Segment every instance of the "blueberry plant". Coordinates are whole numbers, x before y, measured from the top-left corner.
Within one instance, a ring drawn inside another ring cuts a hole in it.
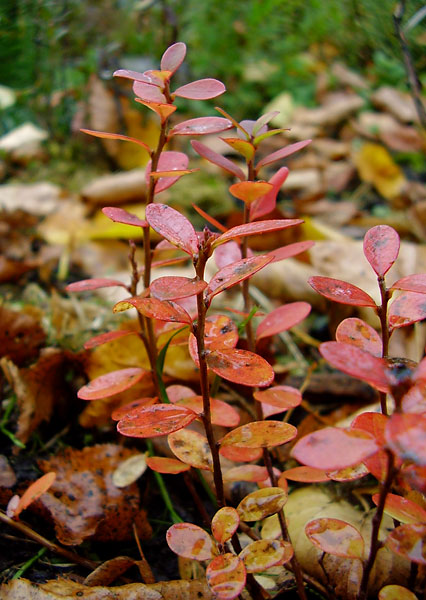
[[[298,429],[287,422],[268,418],[297,407],[303,399],[298,388],[275,384],[273,367],[259,353],[259,343],[300,323],[311,311],[306,301],[285,304],[259,319],[250,298],[250,277],[268,265],[307,250],[313,242],[293,243],[264,254],[254,254],[249,245],[250,237],[300,225],[301,219],[265,219],[275,208],[277,195],[289,172],[282,166],[266,181],[261,178],[262,169],[304,148],[311,140],[294,143],[258,159],[262,141],[284,130],[267,128],[276,113],[268,113],[255,120],[238,122],[219,108],[220,116],[203,117],[170,124],[177,98],[200,100],[215,98],[226,90],[222,83],[214,79],[198,80],[173,89],[173,76],[185,58],[186,44],[176,43],[164,52],[159,69],[140,73],[121,69],[114,74],[132,80],[136,101],[157,113],[161,127],[155,149],[140,140],[117,134],[83,130],[96,137],[126,140],[143,146],[152,157],[146,169],[147,203],[144,220],[116,206],[102,209],[111,220],[143,229],[144,265],[137,264],[134,243],[130,244],[131,283],[108,279],[89,279],[69,285],[68,291],[81,291],[113,286],[123,286],[130,296],[114,305],[114,313],[136,308],[140,330],[151,368],[126,368],[100,376],[80,389],[77,396],[86,400],[106,398],[132,387],[142,379],[151,377],[155,394],[116,409],[112,416],[121,435],[138,438],[166,436],[173,458],[152,455],[146,461],[156,473],[178,474],[194,468],[211,472],[218,511],[211,517],[205,510],[205,529],[194,523],[183,523],[177,515],[167,533],[167,544],[178,555],[207,563],[206,578],[214,596],[220,600],[237,598],[246,586],[256,600],[266,596],[253,574],[284,563],[294,572],[299,598],[306,598],[304,578],[289,537],[283,509],[288,496],[287,479],[308,482],[338,480],[336,472],[346,470],[340,480],[349,480],[371,473],[380,482],[380,492],[371,499],[377,506],[369,549],[365,555],[363,538],[354,526],[336,519],[318,519],[307,524],[306,535],[323,552],[361,561],[363,571],[359,599],[367,598],[370,572],[381,544],[378,534],[383,512],[390,512],[401,524],[393,530],[385,544],[417,564],[425,564],[426,513],[419,504],[405,498],[407,488],[425,492],[425,400],[426,360],[415,369],[388,358],[388,343],[393,330],[426,317],[426,275],[412,275],[386,287],[385,275],[398,256],[399,237],[391,227],[379,226],[368,231],[364,243],[365,256],[377,275],[382,302],[378,307],[369,295],[349,283],[317,276],[310,280],[315,290],[331,300],[374,309],[380,317],[381,335],[360,319],[345,319],[336,332],[337,341],[322,344],[319,351],[330,364],[373,385],[379,392],[382,412],[360,414],[348,429],[329,427],[303,437],[294,446],[293,455],[303,466],[282,472],[274,465],[269,449],[294,441]],[[228,229],[200,209],[196,209],[215,230],[196,231],[190,221],[178,211],[158,201],[158,195],[191,171],[187,154],[165,149],[175,136],[197,136],[233,130],[223,139],[246,162],[246,170],[197,140],[191,141],[194,151],[235,178],[228,191],[243,204],[242,224]],[[187,336],[189,353],[198,369],[200,394],[183,385],[164,386],[163,376],[164,357],[174,336]],[[231,405],[213,396],[211,382],[213,376],[248,387],[247,397],[256,407],[256,420],[239,426],[240,415]],[[244,302],[244,348],[239,347],[239,329],[229,316],[217,313],[210,304],[217,295],[240,283]],[[258,482],[259,489],[249,494],[235,507],[228,505],[223,480]],[[152,269],[188,259],[194,268],[193,277],[164,276],[152,280]],[[260,539],[251,524],[277,513],[282,539]],[[87,349],[136,332],[121,329],[97,336],[86,343]],[[241,464],[222,474],[221,456]],[[206,263],[212,256],[219,270],[211,277],[206,276]],[[242,549],[238,531],[247,532],[252,541]],[[229,427],[228,433],[216,440],[214,425]],[[150,236],[150,227],[163,238],[154,248]],[[186,427],[198,419],[205,433]],[[405,292],[389,305],[392,294],[398,289]],[[390,417],[388,397],[394,400],[394,411]],[[382,600],[390,598],[382,589]]]

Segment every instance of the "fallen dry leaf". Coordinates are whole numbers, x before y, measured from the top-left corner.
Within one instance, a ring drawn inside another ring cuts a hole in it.
[[[367,554],[371,530],[371,521],[373,513],[365,513],[357,509],[347,501],[334,499],[330,493],[316,486],[302,487],[290,494],[285,508],[286,516],[289,521],[289,532],[297,558],[304,570],[313,577],[325,584],[325,577],[319,562],[322,552],[308,540],[304,530],[306,523],[314,519],[325,517],[337,518],[345,521],[356,527],[364,537]],[[331,585],[337,597],[347,600],[356,600],[360,579],[359,562],[330,555],[326,555],[324,565],[328,573]],[[371,593],[376,594],[380,588],[389,583],[395,583],[406,584],[410,571],[410,564],[408,560],[402,559],[384,547],[379,551],[374,569],[371,576]],[[391,518],[385,516],[382,525],[380,538],[384,539],[388,531],[393,530],[393,522]]]
[[[92,587],[69,580],[61,579],[49,581],[43,584],[36,584],[26,579],[17,579],[0,586],[0,593],[3,600],[74,600],[82,596],[86,600],[212,600],[212,595],[206,581],[188,581],[180,580],[148,584],[134,583],[110,588],[98,586]]]
[[[320,107],[312,109],[302,108],[298,108],[294,111],[293,118],[294,123],[302,123],[306,125],[318,125],[324,128],[337,125],[346,119],[364,105],[364,100],[356,94],[348,92],[334,92],[326,96],[323,103]]]
[[[36,318],[24,312],[19,312],[11,310],[3,306],[0,306],[0,357],[6,357],[18,365],[20,365],[27,360],[35,358],[39,352],[40,348],[46,339],[46,335],[39,322]]]
[[[0,487],[10,488],[14,486],[17,480],[17,478],[14,471],[10,465],[6,456],[0,454]]]
[[[32,215],[45,216],[53,212],[59,205],[61,193],[60,187],[49,182],[39,182],[31,184],[21,184],[15,183],[0,185],[0,209],[10,212],[20,210],[24,211]]]
[[[331,68],[331,72],[341,85],[349,86],[356,89],[368,89],[369,85],[368,81],[358,73],[350,69],[343,63],[339,62],[334,62]]]
[[[41,143],[46,140],[49,136],[48,132],[37,127],[32,122],[27,122],[13,129],[0,138],[0,151],[7,154],[13,161],[26,164],[32,160],[43,158],[44,154]]]
[[[84,579],[84,584],[91,587],[96,586],[106,586],[111,584],[131,567],[138,564],[138,561],[130,557],[124,556],[118,556],[106,561],[101,564]]]
[[[388,86],[382,86],[372,94],[371,99],[372,103],[379,108],[388,112],[397,118],[400,122],[414,122],[418,120],[418,118],[414,103],[412,98],[409,94]]]
[[[46,460],[37,461],[43,472],[56,471],[57,477],[51,488],[39,500],[37,504],[50,513],[55,525],[55,529],[58,540],[65,545],[79,545],[85,538],[92,537],[100,541],[118,541],[132,538],[132,525],[135,523],[142,538],[148,538],[152,532],[145,515],[139,505],[139,491],[136,483],[123,488],[117,488],[113,483],[113,473],[122,461],[138,452],[112,444],[103,444],[78,450],[68,447],[63,453]]]
[[[403,125],[391,114],[366,111],[361,113],[353,124],[356,131],[365,137],[372,139],[378,139],[384,143],[389,149],[402,152],[420,152],[426,143],[418,130],[411,126]]]
[[[402,171],[398,165],[394,162],[391,156],[385,148],[380,145],[366,142],[354,156],[354,161],[357,167],[361,180],[372,184],[383,197],[390,200],[398,197],[401,193],[406,181]]]
[[[146,183],[145,182],[145,169],[134,169],[130,171],[104,175],[94,180],[85,186],[81,191],[81,197],[86,201],[92,204],[104,206],[115,205],[134,202],[141,202],[145,200]]]
[[[11,361],[5,358],[1,359],[0,364],[17,398],[19,414],[15,436],[22,442],[26,443],[32,433],[42,421],[49,421],[54,407],[61,400],[69,401],[65,381],[67,367],[71,364],[75,364],[78,360],[72,353],[53,348],[44,348],[37,362],[30,367],[20,369]]]

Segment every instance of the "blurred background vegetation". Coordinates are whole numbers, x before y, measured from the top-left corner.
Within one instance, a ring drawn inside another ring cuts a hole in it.
[[[78,108],[88,95],[87,84],[93,74],[112,86],[112,71],[121,66],[141,71],[157,66],[163,50],[174,41],[184,41],[188,47],[185,78],[214,77],[224,81],[229,92],[220,99],[221,106],[238,118],[257,117],[266,103],[283,91],[290,91],[296,103],[314,106],[317,74],[335,59],[342,60],[350,67],[370,76],[380,85],[387,84],[406,89],[406,78],[399,44],[394,33],[392,16],[396,0],[90,0],[2,0],[0,10],[0,83],[16,91],[16,104],[0,108],[0,135],[29,120],[48,130],[59,143],[68,140]],[[424,47],[426,41],[425,20],[416,23],[416,14],[424,5],[424,0],[408,0],[406,7],[406,34],[418,74],[425,74],[426,58]],[[211,112],[211,105],[191,103],[191,114]]]

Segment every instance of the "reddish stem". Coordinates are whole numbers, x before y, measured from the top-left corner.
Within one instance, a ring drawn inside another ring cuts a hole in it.
[[[382,348],[382,357],[387,358],[389,351],[389,337],[390,339],[388,324],[388,304],[390,297],[390,293],[386,286],[385,280],[384,276],[378,276],[378,281],[381,297],[381,306],[376,309],[379,317],[381,326]],[[387,415],[387,401],[386,403],[387,396],[385,392],[380,392],[379,395],[382,414]]]
[[[385,504],[387,496],[390,491],[392,483],[396,473],[394,457],[393,453],[389,450],[385,450],[387,457],[387,472],[385,480],[380,486],[380,492],[378,505],[372,523],[372,528],[370,548],[370,552],[367,560],[364,565],[363,574],[361,582],[358,600],[366,600],[368,595],[368,587],[369,579],[378,551],[382,545],[379,539],[379,533],[384,511]]]

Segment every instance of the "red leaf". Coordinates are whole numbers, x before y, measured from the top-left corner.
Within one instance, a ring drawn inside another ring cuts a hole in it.
[[[179,68],[183,61],[185,57],[186,53],[186,45],[181,42],[177,42],[166,49],[162,57],[160,65],[161,70],[168,71],[173,73]]]
[[[79,389],[77,396],[82,399],[87,400],[96,400],[102,398],[106,398],[128,389],[141,380],[149,372],[144,369],[135,367],[113,371],[109,373],[100,376],[91,381],[86,385]]]
[[[273,185],[272,190],[266,193],[266,195],[256,200],[254,200],[250,206],[250,220],[253,221],[273,211],[276,206],[276,198],[283,184],[287,178],[289,171],[287,167],[282,167],[270,178],[269,183]]]
[[[218,268],[221,269],[242,259],[241,249],[239,243],[232,241],[226,243],[221,245],[215,249],[214,256],[215,261]]]
[[[225,435],[221,442],[221,448],[229,445],[240,448],[263,448],[281,445],[290,441],[297,435],[297,429],[292,425],[278,421],[267,420],[269,421],[255,421],[239,427]]]
[[[277,407],[282,411],[299,406],[302,400],[302,396],[299,390],[290,386],[274,386],[263,391],[255,391],[253,394],[255,400]]]
[[[364,412],[357,416],[351,423],[351,428],[365,431],[372,435],[377,442],[379,446],[383,446],[385,443],[385,429],[389,418],[380,413],[370,412]]]
[[[13,510],[13,518],[17,518],[22,511],[24,510],[37,499],[48,490],[53,483],[56,477],[56,472],[48,472],[35,481],[28,487],[19,500],[17,506]]]
[[[186,386],[175,384],[166,387],[167,394],[170,402],[175,403],[182,399],[192,397],[196,395],[194,391],[190,388]]]
[[[111,279],[103,278],[97,278],[95,279],[89,279],[83,280],[69,284],[66,288],[66,292],[79,292],[118,286],[126,288],[126,285],[120,281]]]
[[[245,178],[244,172],[236,165],[231,161],[225,157],[215,152],[200,142],[195,140],[191,141],[191,145],[198,154],[210,162],[218,166],[243,181]]]
[[[176,554],[193,560],[197,560],[201,561],[211,559],[217,554],[217,549],[210,535],[198,526],[191,523],[178,523],[171,526],[166,533],[166,541],[172,551]]]
[[[305,240],[307,241],[298,242],[284,246],[270,252],[269,251],[269,255],[273,256],[272,263],[277,262],[285,259],[291,257],[295,256],[310,249],[310,248],[314,246],[315,242],[310,240]]]
[[[382,357],[382,341],[375,329],[359,318],[347,318],[342,321],[337,328],[336,333],[336,341],[353,345],[377,357]]]
[[[290,329],[305,319],[310,312],[311,306],[305,302],[295,302],[278,307],[267,316],[259,324],[256,331],[256,341],[266,337],[269,337]]]
[[[154,405],[140,409],[136,409],[118,422],[117,429],[121,434],[130,437],[146,438],[167,435],[185,427],[194,420],[197,416],[194,412],[187,408],[169,404],[156,404]]]
[[[209,351],[233,348],[237,345],[238,339],[238,331],[236,326],[230,318],[224,315],[213,315],[206,318],[204,337],[205,350]],[[196,337],[191,333],[189,337],[189,341],[188,346],[190,354],[195,363],[199,366],[198,347]]]
[[[140,81],[134,81],[133,87],[133,91],[136,96],[140,98],[145,102],[153,102],[157,104],[166,104],[167,100],[166,98],[157,85],[154,85]]]
[[[178,474],[185,471],[189,470],[191,468],[190,465],[185,464],[178,460],[173,458],[152,456],[146,458],[146,463],[148,467],[157,472],[167,474]]]
[[[410,389],[404,396],[402,402],[402,412],[407,413],[426,413],[426,386],[423,384],[419,384],[410,388]]]
[[[146,217],[151,227],[171,243],[192,256],[198,252],[198,237],[190,221],[180,213],[174,209],[164,204],[156,204],[152,203],[147,206],[146,211]]]
[[[213,297],[223,291],[233,286],[250,277],[265,266],[271,262],[271,257],[264,255],[260,255],[242,259],[236,262],[226,266],[217,272],[210,281],[205,292],[206,296],[206,300],[209,304]]]
[[[233,126],[228,120],[220,117],[200,117],[184,121],[178,124],[170,131],[169,136],[184,135],[205,135],[217,133],[228,129]]]
[[[357,416],[351,423],[351,428],[353,429],[365,431],[372,435],[381,449],[385,444],[385,428],[389,418],[380,413],[364,412]],[[370,473],[381,482],[385,480],[388,469],[388,458],[386,452],[382,449],[372,455],[364,459],[363,463]],[[334,480],[335,478],[330,475]]]
[[[269,477],[268,472],[266,468],[259,465],[242,465],[240,466],[232,467],[225,471],[224,476],[224,481],[244,481],[259,482],[263,481]]]
[[[425,358],[420,361],[420,362],[415,372],[413,377],[414,381],[426,381],[426,358]]]
[[[272,163],[278,160],[283,159],[307,146],[312,140],[308,140],[300,141],[293,144],[287,146],[268,155],[258,162],[256,168],[257,172],[261,167]]]
[[[214,597],[218,600],[232,600],[241,594],[246,582],[246,570],[244,564],[240,558],[230,553],[225,553],[216,557],[211,561],[206,570],[206,579]]]
[[[197,80],[180,87],[173,92],[174,97],[175,96],[196,100],[202,100],[214,98],[222,94],[226,91],[225,85],[220,81],[210,78]],[[231,123],[227,129],[233,126]]]
[[[216,541],[223,544],[231,538],[238,528],[240,521],[238,513],[234,507],[225,506],[216,512],[212,519],[211,526],[212,533]]]
[[[423,293],[408,292],[403,294],[393,301],[389,308],[388,319],[390,329],[394,329],[410,325],[426,318],[426,295]]]
[[[238,425],[240,421],[239,413],[230,405],[223,401],[214,398],[210,398],[211,420],[213,425],[216,425],[226,427],[234,427]],[[189,398],[184,398],[176,401],[173,403],[192,409],[199,417],[204,411],[202,396],[192,396]]]
[[[426,523],[417,523],[415,524],[404,524],[391,531],[386,541],[386,546],[396,553],[417,564],[426,565]]]
[[[236,462],[249,462],[260,459],[263,454],[262,448],[243,448],[232,446],[222,446],[219,451],[221,455],[230,460]]]
[[[120,77],[130,79],[134,81],[138,81],[146,83],[154,86],[158,86],[163,83],[163,82],[156,77],[152,77],[152,72],[150,73],[149,71],[142,73],[130,70],[124,69],[118,69],[113,74],[114,77]]]
[[[264,387],[270,385],[274,378],[274,371],[268,362],[263,358],[258,355],[246,350],[228,349],[209,352],[206,357],[208,367],[215,373],[227,380],[244,385],[254,387]]]
[[[192,324],[192,320],[189,314],[178,304],[172,301],[162,301],[155,298],[144,298],[134,297],[117,303],[113,308],[113,312],[120,312],[132,307],[136,308],[139,312],[145,316],[163,321]]]
[[[209,223],[213,225],[215,227],[220,231],[224,232],[226,231],[226,227],[225,227],[218,221],[213,217],[209,215],[202,209],[193,203],[192,206],[196,211],[199,214]]]
[[[426,273],[422,273],[420,274],[415,274],[407,276],[399,280],[391,286],[391,290],[398,289],[406,291],[416,292],[426,294]]]
[[[421,467],[414,464],[403,466],[400,472],[402,477],[405,479],[412,488],[419,491],[424,494],[426,494],[426,467]]]
[[[212,471],[213,469],[213,462],[211,453],[207,438],[199,433],[189,429],[181,429],[168,436],[168,441],[171,451],[183,462],[190,465],[195,468]]]
[[[376,307],[374,300],[365,292],[359,288],[347,282],[327,277],[314,276],[309,278],[308,282],[313,289],[325,297],[339,303],[360,306],[365,306]]]
[[[364,541],[359,531],[353,526],[341,520],[332,518],[321,518],[310,521],[305,527],[305,532],[310,541],[322,551],[333,555],[351,559],[363,559],[364,547]]]
[[[185,277],[166,276],[157,279],[152,282],[150,286],[150,291],[152,296],[160,300],[171,300],[193,296],[200,293],[207,287],[207,283],[205,281],[197,279],[192,279]]]
[[[395,414],[390,417],[386,427],[385,435],[387,446],[403,460],[409,460],[420,466],[426,466],[426,414]]]
[[[265,181],[241,181],[243,182],[236,183],[230,186],[229,190],[232,195],[249,205],[268,194],[273,188],[272,184]]]
[[[157,167],[157,171],[186,171],[189,160],[186,154],[179,152],[171,151],[161,152]],[[180,179],[181,175],[174,177],[160,177],[155,184],[155,195],[169,188]],[[145,175],[146,184],[149,186],[150,180],[152,160],[150,160],[146,166]]]
[[[233,227],[216,239],[212,244],[212,248],[216,248],[219,245],[239,237],[267,233],[280,230],[303,223],[303,220],[299,219],[281,219],[277,220],[258,221]]]
[[[111,419],[115,421],[119,421],[124,418],[129,414],[133,412],[135,409],[139,409],[143,407],[151,406],[158,402],[158,397],[144,397],[133,401],[123,405],[116,409],[111,413]]]
[[[142,147],[151,155],[151,148],[147,144],[140,140],[135,138],[124,135],[113,133],[103,132],[86,129],[83,128],[79,130],[84,133],[88,134],[94,137],[105,139],[114,139],[131,142],[137,144]]]
[[[325,342],[320,345],[320,353],[332,366],[352,376],[363,380],[379,390],[385,392],[389,392],[389,384],[386,375],[386,371],[387,365],[384,359],[374,356],[366,352],[355,346],[339,342]]]
[[[328,427],[307,435],[297,442],[292,450],[292,454],[299,462],[308,466],[329,471],[338,470],[355,465],[376,452],[378,448],[376,441],[368,433],[358,430],[344,429],[332,427]]]
[[[363,247],[365,256],[371,266],[378,276],[384,276],[394,263],[398,256],[400,244],[400,240],[398,234],[393,228],[386,225],[378,225],[367,231],[364,238]]]
[[[138,332],[135,330],[117,330],[104,333],[93,337],[88,340],[84,343],[84,348],[87,350],[104,344],[123,337],[130,335],[138,335]]]
[[[384,512],[393,518],[403,523],[411,523],[422,522],[426,523],[426,510],[415,502],[401,496],[389,493],[386,497]],[[380,495],[377,493],[372,496],[372,499],[376,506],[379,504],[379,499]]]
[[[147,221],[140,219],[140,218],[124,209],[117,207],[105,207],[101,210],[105,215],[113,221],[129,225],[143,227],[148,227]]]

